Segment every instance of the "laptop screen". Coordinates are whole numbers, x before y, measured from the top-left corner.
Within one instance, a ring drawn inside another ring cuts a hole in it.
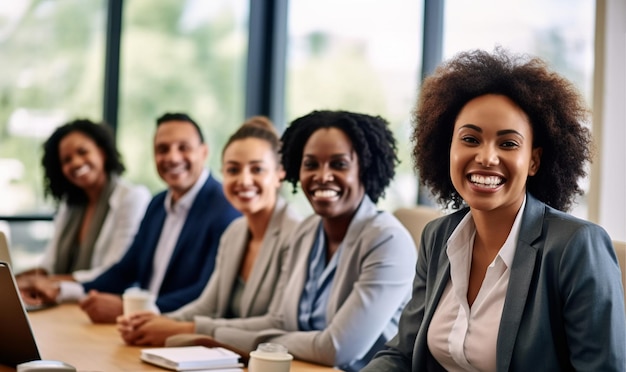
[[[3,298],[0,308],[0,364],[15,367],[20,363],[41,359],[27,316],[26,312],[21,300],[13,275],[9,266],[6,262],[0,262],[0,292]]]
[[[0,231],[0,261],[5,262],[9,264],[9,266],[12,266],[11,256],[10,253],[6,236],[4,232]]]

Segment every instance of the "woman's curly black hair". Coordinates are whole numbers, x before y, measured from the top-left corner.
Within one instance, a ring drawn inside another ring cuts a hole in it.
[[[450,164],[450,149],[455,119],[467,101],[486,94],[498,94],[506,96],[514,102],[526,113],[532,126],[534,139],[533,148],[542,147],[542,153],[538,173],[527,180],[527,190],[535,197],[556,209],[567,211],[571,206],[576,196],[583,193],[578,184],[578,180],[586,175],[585,165],[591,161],[591,136],[584,124],[589,122],[589,112],[581,95],[573,84],[548,68],[543,60],[523,55],[513,55],[501,48],[496,48],[493,53],[477,50],[463,52],[438,67],[435,72],[424,81],[413,117],[415,127],[412,136],[414,145],[413,158],[422,183],[430,189],[439,203],[457,208],[463,206],[463,200],[454,188],[449,174]]]
[[[376,203],[380,197],[384,195],[384,191],[395,175],[395,167],[398,162],[396,141],[392,133],[389,129],[387,121],[381,117],[343,111],[314,111],[293,121],[283,134],[281,140],[282,165],[286,173],[285,179],[293,185],[295,194],[298,181],[304,147],[310,136],[320,128],[337,128],[343,131],[350,139],[359,160],[359,175],[365,191],[371,200]]]
[[[44,190],[45,196],[52,196],[57,202],[65,197],[68,204],[79,204],[87,202],[87,196],[83,190],[69,181],[62,172],[62,166],[59,154],[59,145],[64,137],[73,132],[80,132],[93,140],[96,144],[105,154],[105,161],[104,168],[109,176],[113,174],[119,175],[124,172],[125,168],[120,155],[117,149],[112,131],[110,127],[104,123],[98,124],[86,119],[78,119],[58,127],[46,141],[43,145],[43,150],[42,165],[44,169]]]

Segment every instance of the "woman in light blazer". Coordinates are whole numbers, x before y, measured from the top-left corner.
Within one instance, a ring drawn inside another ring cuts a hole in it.
[[[283,198],[278,197],[262,243],[255,261],[244,288],[238,295],[238,308],[234,309],[233,292],[241,279],[239,274],[242,262],[242,257],[246,255],[248,235],[248,224],[244,217],[235,220],[224,233],[221,240],[217,258],[216,267],[206,288],[198,299],[174,312],[166,314],[169,318],[184,321],[195,321],[195,331],[201,333],[203,322],[209,322],[214,318],[251,317],[267,313],[273,298],[280,298],[284,292],[284,283],[279,282],[281,271],[286,269],[290,238],[295,228],[300,221],[300,217]]]
[[[51,275],[51,279],[80,281],[90,281],[119,260],[126,251],[134,237],[151,196],[146,187],[132,184],[119,177],[124,168],[112,134],[106,124],[97,124],[87,120],[79,119],[58,127],[44,144],[44,154],[42,160],[45,176],[46,194],[51,196],[60,204],[54,220],[54,233],[45,250],[43,258],[38,267],[18,275],[18,279],[23,285],[33,278],[35,273],[39,275]]]
[[[590,135],[584,124],[589,120],[583,99],[571,83],[548,69],[540,59],[512,55],[498,48],[493,54],[478,50],[462,53],[440,67],[423,84],[415,118],[414,155],[422,182],[431,189],[441,203],[461,210],[427,224],[421,239],[412,298],[402,313],[398,334],[363,371],[626,371],[626,324],[620,270],[609,236],[601,227],[565,213],[580,190],[578,183],[590,158]]]
[[[215,269],[205,289],[199,298],[174,312],[160,316],[146,312],[118,318],[118,327],[122,337],[128,344],[147,345],[162,345],[167,337],[182,333],[202,332],[203,325],[215,318],[233,318],[263,315],[269,311],[271,303],[279,303],[283,292],[285,276],[280,280],[282,271],[286,270],[291,234],[301,219],[293,209],[278,193],[284,175],[279,158],[280,141],[271,122],[265,117],[256,116],[249,119],[230,138],[225,145],[222,156],[223,189],[227,198],[235,208],[242,212],[243,216],[232,222],[221,237]]]
[[[315,111],[294,121],[283,135],[282,160],[287,179],[296,187],[298,181],[315,213],[300,224],[293,236],[288,267],[289,276],[281,303],[265,316],[242,319],[217,319],[204,323],[201,332],[210,337],[203,340],[204,344],[234,348],[245,353],[254,350],[259,343],[270,342],[284,345],[295,358],[339,368],[345,371],[358,371],[397,330],[398,317],[410,294],[412,271],[416,258],[416,250],[410,234],[390,213],[377,210],[375,203],[393,178],[396,159],[395,140],[383,118],[341,111]]]
[[[133,239],[138,228],[146,208],[151,198],[150,192],[145,186],[132,184],[125,180],[114,176],[116,184],[108,200],[109,210],[103,222],[94,245],[89,268],[76,270],[71,273],[71,279],[80,282],[86,282],[92,280],[115,263],[123,256]],[[44,256],[39,267],[49,273],[55,273],[55,264],[58,253],[58,244],[61,238],[61,232],[68,222],[71,214],[67,202],[62,202],[54,219],[54,233],[45,250]],[[53,277],[59,278],[59,274]]]

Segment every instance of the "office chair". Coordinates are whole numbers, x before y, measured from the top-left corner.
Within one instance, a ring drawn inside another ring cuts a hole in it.
[[[624,300],[626,305],[626,242],[619,241],[613,240],[613,245],[616,252],[621,271],[622,279],[622,284],[625,291]]]
[[[444,215],[443,211],[433,207],[423,206],[415,206],[413,207],[403,207],[396,209],[393,213],[396,218],[401,222],[410,233],[415,243],[416,247],[419,247],[422,231],[427,223],[435,219]]]

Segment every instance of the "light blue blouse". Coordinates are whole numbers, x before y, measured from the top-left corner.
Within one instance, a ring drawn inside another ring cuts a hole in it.
[[[344,243],[340,244],[338,249],[327,264],[327,244],[322,225],[320,222],[308,261],[308,269],[307,278],[300,298],[298,319],[299,329],[301,331],[324,330],[327,326],[327,321],[326,317],[327,305],[339,258]]]

